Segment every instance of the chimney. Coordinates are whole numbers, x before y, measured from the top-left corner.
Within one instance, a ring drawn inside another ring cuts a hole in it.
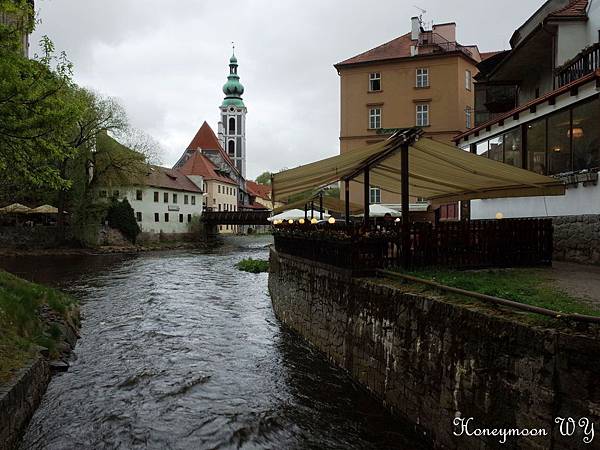
[[[411,20],[412,27],[411,30],[411,38],[413,41],[416,40],[418,41],[420,36],[421,30],[421,22],[419,17],[412,17]]]
[[[456,42],[456,23],[453,22],[449,23],[433,25],[432,31],[435,33],[442,37],[449,42]]]

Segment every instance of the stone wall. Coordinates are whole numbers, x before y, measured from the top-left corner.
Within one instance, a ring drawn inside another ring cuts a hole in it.
[[[10,383],[0,386],[0,450],[13,450],[21,437],[22,433],[40,402],[50,380],[50,372],[48,363],[41,355],[18,372]]]
[[[600,418],[600,340],[588,334],[572,334],[528,326],[480,308],[409,293],[374,280],[352,279],[332,268],[278,253],[272,249],[270,261],[269,287],[276,316],[327,356],[335,364],[347,370],[354,379],[367,388],[396,415],[408,421],[432,443],[432,447],[453,449],[526,448],[540,449],[597,448],[600,443],[598,436],[591,447],[582,444],[583,435],[562,438],[554,417],[589,418],[598,425]],[[509,437],[503,446],[497,437],[456,437],[453,421],[457,416],[464,418],[474,417],[471,428],[544,428],[549,435],[540,437]]]
[[[553,218],[554,232],[554,259],[559,260],[568,261],[586,264],[600,264],[600,215],[581,215],[577,216],[566,216]]]
[[[0,226],[0,248],[16,249],[49,248],[57,247],[73,241],[72,231],[70,227],[65,227],[64,240],[60,237],[56,226],[45,226],[37,225],[33,227],[19,226]]]

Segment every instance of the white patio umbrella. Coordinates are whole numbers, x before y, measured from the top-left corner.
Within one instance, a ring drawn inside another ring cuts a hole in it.
[[[302,219],[306,216],[304,210],[298,209],[293,209],[288,211],[285,211],[272,217],[268,218],[269,221],[280,220],[297,220]],[[318,219],[320,218],[320,211],[315,211],[307,210],[307,217],[309,218],[314,217]],[[330,214],[323,213],[323,218],[326,219],[330,217]]]
[[[28,207],[18,203],[14,203],[12,204],[7,206],[3,208],[0,208],[0,212],[5,213],[26,213],[32,210]]]
[[[401,213],[396,210],[389,208],[379,204],[371,204],[369,207],[369,213],[370,217],[384,217],[387,213],[394,217],[401,216]],[[359,216],[364,216],[364,213]]]

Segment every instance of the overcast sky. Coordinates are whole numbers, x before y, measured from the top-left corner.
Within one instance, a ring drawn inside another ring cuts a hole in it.
[[[469,0],[276,0],[230,0],[226,2],[208,0],[35,0],[41,22],[32,39],[36,43],[41,35],[48,35],[55,43],[57,50],[64,50],[75,67],[75,79],[79,84],[119,99],[127,111],[132,125],[152,135],[164,148],[163,163],[169,166],[175,163],[205,119],[216,131],[231,50],[231,41],[235,41],[241,81],[245,88],[244,100],[248,109],[247,134],[248,177],[253,178],[265,170],[274,171],[336,154],[339,146],[339,80],[333,64],[410,31],[410,17],[420,13],[413,5],[426,9],[425,20],[439,23],[456,21],[458,41],[463,44],[477,44],[482,52],[508,48],[508,38],[544,1],[538,0],[473,1]]]

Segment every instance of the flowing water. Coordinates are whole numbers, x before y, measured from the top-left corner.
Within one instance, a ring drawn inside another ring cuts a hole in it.
[[[84,320],[70,371],[54,377],[24,437],[22,449],[412,449],[420,448],[409,436],[407,432],[341,371],[330,366],[326,359],[281,325],[274,316],[267,290],[267,274],[256,275],[237,271],[233,264],[246,257],[268,258],[267,237],[231,239],[214,250],[150,253],[133,256],[5,258],[0,265],[27,278],[57,285],[80,298]]]

